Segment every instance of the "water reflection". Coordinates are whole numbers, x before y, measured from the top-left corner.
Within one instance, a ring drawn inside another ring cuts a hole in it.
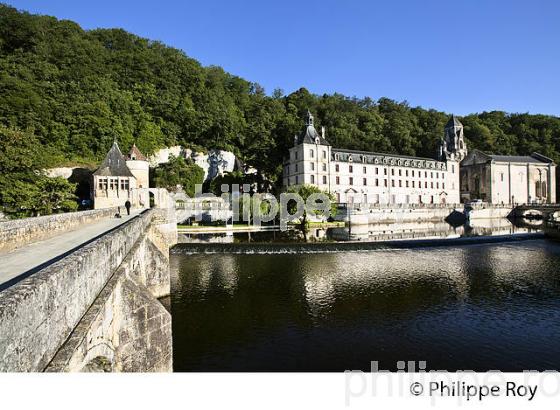
[[[306,371],[368,369],[370,360],[379,360],[385,368],[394,368],[398,360],[427,360],[429,368],[487,370],[560,369],[560,279],[556,268],[560,262],[560,245],[542,240],[532,240],[516,243],[486,244],[457,247],[384,250],[314,254],[232,255],[172,255],[173,288],[172,293],[173,330],[176,369],[209,371],[278,370]]]
[[[397,240],[432,239],[484,236],[512,235],[525,233],[538,232],[542,226],[535,224],[528,224],[524,222],[511,221],[505,218],[492,219],[477,219],[469,221],[464,225],[455,227],[444,221],[436,221],[381,223],[366,225],[355,225],[332,228],[311,228],[305,231],[293,228],[285,232],[276,231],[223,233],[217,234],[180,234],[180,242],[209,244],[220,243],[232,244],[237,243],[259,243],[314,242],[331,242],[335,241],[375,242]]]
[[[455,227],[444,221],[422,222],[384,223],[365,225],[358,225],[341,228],[332,228],[327,236],[338,241],[379,241],[413,239],[448,238],[453,238],[475,236],[485,236],[508,235],[533,232],[537,232],[539,227],[524,224],[504,218],[495,218],[491,219],[476,219],[469,221],[464,225]]]

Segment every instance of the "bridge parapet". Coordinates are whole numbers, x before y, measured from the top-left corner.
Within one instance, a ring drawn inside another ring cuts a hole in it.
[[[89,223],[114,216],[118,212],[118,208],[107,208],[103,209],[65,213],[0,222],[0,252],[7,252],[32,242],[47,239],[56,235],[61,232]]]
[[[38,272],[0,293],[0,371],[82,371],[102,368],[117,371],[171,371],[171,316],[157,299],[170,293],[168,244],[165,233],[159,230],[159,223],[168,222],[162,215],[163,210],[153,209],[147,211],[61,260]]]

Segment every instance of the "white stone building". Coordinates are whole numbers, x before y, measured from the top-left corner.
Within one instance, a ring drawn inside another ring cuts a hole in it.
[[[116,141],[115,141],[99,168],[93,173],[92,194],[95,209],[124,206],[127,200],[131,202],[133,208],[140,208],[149,207],[149,163],[134,144],[126,158],[122,154]]]
[[[551,159],[537,153],[526,156],[491,155],[474,149],[461,163],[461,195],[464,200],[480,199],[493,204],[540,203],[554,203],[556,198],[556,165]]]
[[[287,187],[304,184],[314,185],[335,195],[337,202],[343,203],[392,204],[458,204],[460,200],[459,163],[467,155],[462,126],[453,116],[445,128],[445,135],[440,151],[441,160],[417,157],[333,148],[326,139],[324,129],[320,135],[314,127],[312,114],[308,112],[306,119],[306,127],[300,135],[295,137],[294,145],[289,151],[289,158],[284,162],[283,185]]]

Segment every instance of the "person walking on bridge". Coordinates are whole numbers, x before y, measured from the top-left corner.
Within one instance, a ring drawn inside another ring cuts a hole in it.
[[[130,215],[131,203],[128,199],[125,203],[125,207],[127,211],[127,215]]]

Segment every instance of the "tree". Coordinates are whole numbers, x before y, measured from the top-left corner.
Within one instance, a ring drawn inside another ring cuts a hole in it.
[[[160,165],[154,171],[153,181],[156,187],[166,188],[167,189],[174,192],[181,188],[182,188],[185,193],[191,197],[194,197],[196,185],[198,184],[202,185],[204,178],[204,170],[195,164],[189,163],[182,157],[175,157],[171,156],[168,162]]]
[[[305,203],[313,196],[317,194],[321,194],[328,198],[330,206],[329,215],[334,218],[337,212],[337,208],[336,201],[333,194],[322,190],[318,186],[305,184],[304,185],[292,186],[285,192],[298,195]],[[297,203],[291,199],[288,204],[288,212],[292,215],[297,211]],[[304,207],[301,223],[301,226],[305,228],[308,223],[308,218],[307,211]],[[315,215],[321,215],[322,211],[314,211]],[[321,203],[324,201],[317,201],[314,203]]]

